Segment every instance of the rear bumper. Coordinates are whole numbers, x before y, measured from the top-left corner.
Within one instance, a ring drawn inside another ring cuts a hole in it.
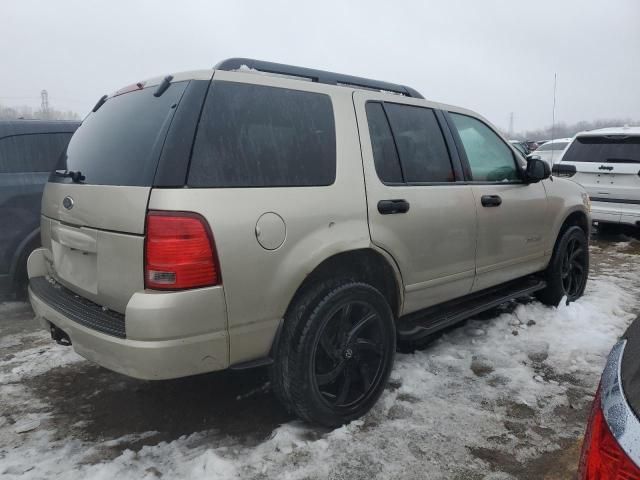
[[[640,205],[628,204],[622,204],[607,202],[602,202],[592,201],[591,212],[592,220],[597,222],[608,223],[623,224],[637,226],[640,221]]]
[[[119,336],[99,331],[91,321],[78,322],[78,311],[63,298],[54,299],[55,292],[44,295],[41,284],[38,289],[29,287],[29,296],[32,307],[42,326],[48,330],[52,324],[64,331],[69,337],[76,352],[87,359],[109,369],[131,377],[150,380],[176,378],[228,368],[229,350],[226,317],[222,288],[218,287],[180,292],[139,292],[134,294],[128,304],[124,315],[125,335]],[[30,280],[35,281],[39,276],[33,274],[45,272],[39,266],[44,260],[42,250],[36,250],[29,259]]]

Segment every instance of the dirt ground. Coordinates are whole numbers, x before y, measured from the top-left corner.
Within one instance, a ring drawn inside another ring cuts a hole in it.
[[[278,427],[294,420],[277,402],[270,391],[265,370],[231,371],[197,376],[173,381],[147,382],[124,377],[83,360],[64,362],[58,367],[53,359],[53,369],[41,364],[42,373],[22,376],[15,366],[38,361],[38,355],[47,363],[52,346],[37,324],[27,303],[12,302],[4,305],[0,311],[0,337],[11,339],[0,348],[0,373],[13,376],[1,384],[0,427],[17,425],[24,418],[45,418],[39,421],[51,433],[47,446],[72,439],[91,446],[90,454],[82,458],[82,464],[107,463],[129,450],[137,452],[143,448],[188,437],[191,449],[226,441],[236,449],[252,449],[268,439]],[[486,446],[470,445],[467,449],[470,459],[482,467],[453,469],[450,478],[474,478],[567,479],[575,475],[583,432],[597,378],[584,379],[547,368],[541,361],[538,370],[549,379],[565,385],[568,402],[554,407],[551,413],[564,428],[565,434],[559,435],[546,425],[535,408],[516,402],[505,401],[500,407],[505,414],[495,420],[503,431],[504,442],[513,442],[520,448],[531,448],[534,452],[524,461],[497,446],[503,441],[498,434]],[[592,275],[614,271],[617,265],[628,269],[630,255],[640,256],[640,242],[625,236],[605,237],[592,238]],[[0,477],[4,472],[11,478],[38,478],[31,469],[21,469],[9,461],[12,452],[25,447],[18,432],[14,437],[0,437]],[[328,435],[325,430],[306,427],[305,434],[311,440]],[[516,303],[482,317],[490,318],[518,307]],[[161,477],[163,472],[146,469],[151,478]],[[547,435],[553,435],[552,446],[545,445]],[[194,432],[204,432],[196,438],[189,437]],[[334,478],[351,478],[344,473]],[[15,362],[28,353],[29,358]],[[480,376],[484,374],[481,368],[476,374]]]

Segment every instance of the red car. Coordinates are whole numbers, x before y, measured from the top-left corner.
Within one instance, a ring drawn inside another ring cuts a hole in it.
[[[578,479],[585,480],[625,480],[640,479],[640,423],[638,415],[640,411],[640,357],[638,353],[640,345],[640,317],[630,327],[622,338],[614,347],[609,355],[593,405],[583,445]]]

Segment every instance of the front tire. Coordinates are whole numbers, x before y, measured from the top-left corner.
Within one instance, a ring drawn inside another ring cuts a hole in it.
[[[577,226],[571,226],[558,239],[550,264],[545,272],[546,288],[536,293],[536,297],[544,304],[552,306],[558,306],[562,298],[566,297],[568,302],[575,301],[583,295],[587,282],[589,266],[589,258],[588,241],[584,230]]]
[[[307,421],[329,427],[337,427],[360,417],[369,411],[383,392],[392,368],[395,349],[395,322],[390,306],[383,295],[373,287],[365,283],[346,280],[321,283],[300,298],[285,319],[282,335],[272,372],[272,381],[276,384],[277,396],[298,416]]]

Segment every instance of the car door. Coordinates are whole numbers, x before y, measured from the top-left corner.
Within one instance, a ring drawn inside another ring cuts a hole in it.
[[[366,92],[354,92],[354,99],[362,147],[371,240],[376,246],[388,252],[396,260],[402,276],[405,290],[404,314],[470,293],[475,273],[476,215],[472,189],[462,181],[462,170],[454,148],[451,152],[445,138],[442,114],[425,102],[401,97],[391,103],[388,95]]]
[[[478,229],[476,263],[476,279],[472,291],[478,291],[543,269],[546,261],[545,245],[551,227],[547,216],[547,199],[543,182],[528,184],[524,181],[522,165],[517,161],[514,152],[500,136],[485,122],[466,113],[447,112],[446,116],[457,144],[467,179],[471,186],[478,215]]]

